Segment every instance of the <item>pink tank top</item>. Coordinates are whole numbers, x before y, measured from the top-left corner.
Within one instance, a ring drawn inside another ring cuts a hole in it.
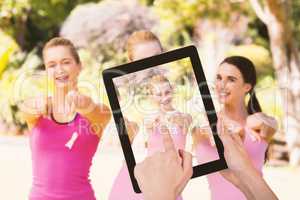
[[[79,114],[77,114],[74,120],[68,123],[59,123],[50,118],[45,117],[41,117],[38,121],[36,125],[32,130],[30,134],[30,145],[32,156],[33,178],[32,186],[29,198],[31,200],[96,200],[95,195],[90,183],[89,175],[89,171],[92,164],[92,159],[97,149],[99,142],[99,137],[91,132],[88,120],[83,117]]]
[[[156,152],[165,150],[164,149],[164,147],[162,134],[159,129],[159,127],[154,127],[153,132],[149,134],[148,143],[148,155],[152,155]],[[186,136],[181,129],[182,128],[175,124],[172,124],[172,127],[169,127],[169,131],[176,147],[178,149],[185,149],[186,140]]]
[[[225,179],[218,173],[214,173],[207,175],[209,186],[211,193],[211,199],[214,200],[246,200],[246,198],[242,192],[232,184]],[[265,153],[267,149],[268,144],[264,141],[259,142],[251,140],[251,136],[250,135],[252,130],[246,127],[245,128],[245,135],[244,146],[257,170],[261,173],[265,158]],[[203,163],[203,162],[208,160],[210,161],[215,160],[220,158],[217,155],[216,148],[211,146],[207,140],[198,144],[196,148],[196,156],[199,163]]]
[[[164,149],[163,138],[162,134],[159,129],[159,126],[155,127],[154,126],[153,132],[149,134],[148,142],[148,146],[147,151],[148,156],[150,156],[157,152],[165,150]],[[180,126],[173,123],[169,129],[169,131],[174,142],[176,148],[179,149],[185,149],[186,140],[186,136],[183,132],[182,128]],[[176,200],[181,200],[183,199],[181,195],[177,197]]]

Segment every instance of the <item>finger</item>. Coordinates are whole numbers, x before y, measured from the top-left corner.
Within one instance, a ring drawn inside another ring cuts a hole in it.
[[[180,149],[179,152],[179,154],[182,159],[183,174],[183,178],[181,184],[180,184],[178,193],[181,193],[192,176],[193,175],[192,158],[192,154],[189,153],[185,151]]]
[[[245,133],[244,128],[238,125],[239,126],[234,127],[233,134],[238,135],[241,139],[243,142],[245,138]]]
[[[162,133],[163,138],[163,142],[165,150],[166,151],[174,151],[176,150],[175,147],[173,140],[169,132],[169,131],[165,125],[164,127],[166,128],[162,128],[165,130]]]
[[[136,179],[139,184],[142,178],[143,180],[143,164],[141,163],[140,165],[140,163],[136,165],[134,169],[134,176]]]
[[[181,149],[179,149],[179,154],[182,160],[182,165],[184,173],[184,174],[188,174],[186,175],[191,176],[192,170],[192,154]]]
[[[234,142],[232,137],[226,132],[222,132],[219,136],[219,137],[221,140],[224,146],[225,150],[232,145],[234,145]]]
[[[75,91],[74,90],[70,90],[72,91],[69,91],[66,97],[66,101],[71,104],[74,100],[75,95]]]
[[[242,146],[243,144],[243,142],[241,136],[237,134],[232,134],[231,136],[234,142],[235,141],[238,145]]]
[[[218,117],[217,128],[220,135],[223,131],[224,129],[224,118],[222,114],[221,113]]]
[[[140,164],[136,164],[136,166],[134,168],[134,175],[137,180],[139,176],[139,172]]]
[[[76,107],[78,107],[80,104],[80,97],[77,93],[75,96],[74,94],[74,98],[73,103],[75,106]]]
[[[266,124],[270,127],[276,131],[278,128],[278,123],[276,119],[272,117],[267,117],[269,118],[265,121],[267,121]]]
[[[253,142],[254,141],[261,141],[261,137],[259,133],[257,133],[262,131],[260,130],[258,130],[258,132],[254,130],[251,130],[250,133],[251,133],[250,136]]]
[[[212,137],[214,136],[212,135],[210,127],[209,126],[205,127],[207,126],[203,127],[194,127],[192,131],[193,133],[194,134],[198,136],[207,140],[211,140],[211,136]]]
[[[252,120],[253,121],[248,120],[247,122],[247,126],[252,129],[260,129],[263,124],[263,122],[257,119],[254,120],[256,121]]]
[[[77,106],[81,108],[84,106],[82,106],[84,103],[84,99],[82,95],[78,95],[76,96],[77,100],[76,98],[77,104]]]
[[[233,131],[229,131],[232,130],[233,130],[239,125],[236,122],[230,119],[225,117],[224,115],[222,118],[221,130],[222,128],[221,133],[225,133],[225,132],[229,134],[229,133]]]
[[[268,133],[269,131],[268,127],[267,126],[263,126],[260,131],[260,137],[267,140],[270,139],[267,137],[270,137]]]
[[[266,114],[262,119],[262,122],[264,126],[271,128],[275,130],[277,130],[278,127],[276,126],[278,126],[277,121],[275,118],[267,116]]]
[[[260,114],[256,113],[252,115],[247,118],[247,122],[246,122],[248,126],[250,126],[252,128],[259,128],[263,123],[263,118]]]
[[[222,123],[218,128],[218,133],[220,136],[223,135],[229,135],[230,133],[228,126],[229,125],[224,123],[226,122],[222,121]]]

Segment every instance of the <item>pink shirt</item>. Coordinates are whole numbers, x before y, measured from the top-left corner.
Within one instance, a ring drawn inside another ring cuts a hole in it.
[[[120,171],[115,180],[113,185],[108,199],[111,200],[144,200],[143,194],[141,193],[135,193],[133,189],[128,170],[126,163],[124,163]],[[158,127],[154,127],[153,131],[149,134],[148,143],[147,156],[153,155],[155,153],[160,151],[164,151],[163,139]],[[184,149],[185,144],[186,140],[186,136],[178,125],[174,124],[172,125],[170,132],[172,133],[171,135],[174,141],[174,143],[177,148]],[[184,199],[180,196],[175,199],[177,200],[181,200]]]
[[[246,200],[246,198],[242,192],[232,184],[226,180],[217,172],[207,175],[207,178],[211,192],[211,200]],[[255,141],[252,141],[250,135],[252,130],[245,127],[245,135],[244,146],[257,170],[261,173],[265,158],[265,154],[268,144],[264,141],[259,142]],[[218,159],[220,158],[217,155],[216,148],[211,146],[207,140],[198,144],[196,148],[196,154],[198,162],[201,163]]]
[[[164,151],[163,137],[161,132],[160,134],[160,132],[159,127],[153,127],[153,132],[149,134],[148,143],[148,155],[152,155],[155,153],[160,151]],[[178,126],[180,125],[174,124],[173,125],[169,130],[171,136],[174,142],[175,147],[178,149],[185,149],[186,140],[186,136],[183,132],[181,127]]]
[[[32,156],[33,178],[32,187],[29,198],[31,200],[96,200],[95,195],[90,183],[89,174],[90,168],[92,164],[92,159],[97,149],[99,138],[89,130],[89,122],[78,113],[71,123],[59,123],[50,118],[42,117],[39,119],[36,125],[32,130],[30,134],[30,145]],[[70,146],[65,146],[69,142]],[[77,138],[73,136],[77,134]]]

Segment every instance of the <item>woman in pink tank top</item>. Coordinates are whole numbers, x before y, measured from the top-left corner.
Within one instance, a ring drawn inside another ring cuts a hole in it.
[[[72,43],[68,40],[64,38],[52,38],[46,45],[43,50],[43,57],[48,77],[54,84],[53,97],[44,97],[29,99],[23,102],[21,106],[21,110],[30,130],[30,144],[32,159],[32,168],[33,178],[31,191],[29,196],[29,200],[96,200],[94,192],[90,183],[89,173],[93,157],[96,151],[102,132],[109,120],[111,115],[109,108],[104,105],[98,105],[92,101],[92,99],[79,93],[77,87],[77,78],[82,68],[79,57]]]
[[[152,118],[154,120],[144,120],[148,137],[147,144],[148,156],[159,151],[164,151],[162,141],[162,137],[160,128],[162,125],[168,127],[172,133],[172,137],[177,148],[185,149],[186,136],[189,124],[191,123],[191,118],[189,115],[176,111],[172,106],[172,89],[168,80],[163,75],[154,75],[147,83],[155,83],[155,89],[151,92],[160,108],[159,114]],[[128,56],[131,61],[140,59],[158,54],[162,52],[162,47],[157,37],[152,33],[148,31],[137,31],[128,39]],[[143,200],[143,194],[138,194],[134,192],[126,164],[124,163],[114,182],[109,196],[109,200],[121,200],[125,199],[136,200]],[[129,130],[128,134],[132,142],[136,133]],[[181,200],[183,198],[178,196],[177,200]],[[141,77],[137,77],[137,79],[144,79]]]
[[[171,85],[169,81],[165,76],[161,75],[155,75],[149,80],[150,84],[150,92],[154,101],[159,107],[158,113],[153,117],[145,122],[146,130],[148,134],[148,155],[152,155],[156,152],[164,150],[164,147],[162,137],[162,128],[167,127],[171,134],[171,136],[177,149],[185,149],[186,140],[186,136],[190,125],[192,120],[191,116],[188,114],[182,113],[176,110],[175,109],[172,104],[172,94],[173,90]]]
[[[256,84],[256,72],[253,63],[247,58],[239,56],[233,56],[225,59],[218,68],[216,79],[216,92],[220,103],[223,107],[218,115],[219,119],[222,118],[222,122],[228,127],[236,130],[233,132],[239,132],[244,142],[244,146],[257,170],[262,173],[262,169],[264,162],[268,144],[275,132],[277,124],[275,119],[266,115],[261,112],[261,108],[255,95],[254,88]],[[246,198],[242,192],[232,184],[225,179],[231,177],[222,176],[219,172],[207,175],[209,186],[211,193],[211,199],[216,200],[222,200],[226,199],[235,200],[244,200]],[[210,138],[213,135],[202,128],[196,127],[192,130],[196,156],[199,163],[219,159],[214,144]],[[250,95],[249,101],[247,107],[245,104],[245,99],[246,95]],[[217,126],[220,131],[222,125],[219,121]]]
[[[147,148],[147,155],[150,156],[157,152],[164,151],[164,148],[162,134],[162,127],[167,127],[170,131],[175,145],[177,149],[185,149],[186,137],[187,132],[192,120],[189,114],[185,114],[175,110],[172,105],[172,88],[168,80],[164,76],[160,75],[154,75],[149,81],[155,85],[156,90],[151,92],[157,104],[159,104],[159,109],[158,114],[153,117],[153,120],[149,120],[145,121],[146,131],[148,133]],[[110,196],[109,200],[125,199],[140,200],[144,199],[142,194],[137,194],[133,191],[127,168],[124,164],[123,167],[119,173],[114,183]],[[182,197],[178,197],[177,200],[182,200]]]

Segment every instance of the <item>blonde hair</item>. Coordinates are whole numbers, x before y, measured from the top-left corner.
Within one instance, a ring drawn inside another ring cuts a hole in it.
[[[81,63],[80,58],[74,45],[70,40],[62,37],[55,37],[53,38],[47,42],[43,48],[43,57],[45,53],[45,51],[49,48],[53,47],[62,46],[67,47],[70,51],[71,54],[77,63]]]
[[[131,62],[133,59],[133,50],[135,45],[144,42],[157,42],[162,50],[162,46],[160,42],[160,41],[156,35],[150,31],[144,30],[140,30],[142,31],[137,31],[131,34],[127,41],[127,45],[126,46],[128,54],[128,57]]]
[[[153,94],[153,90],[155,89],[154,84],[168,83],[172,89],[172,87],[170,81],[165,76],[161,74],[156,74],[158,75],[153,75],[149,80],[148,88],[151,94]]]

